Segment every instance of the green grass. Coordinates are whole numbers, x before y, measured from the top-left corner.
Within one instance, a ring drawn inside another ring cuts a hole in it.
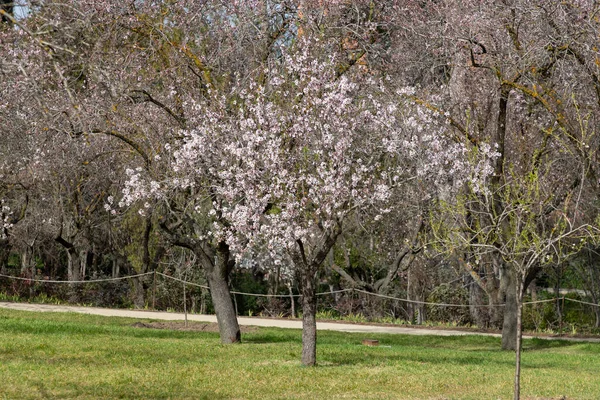
[[[319,366],[315,368],[302,367],[299,362],[301,349],[299,330],[264,329],[245,335],[243,345],[221,346],[217,334],[146,329],[130,327],[136,320],[75,314],[22,312],[0,309],[0,399],[80,398],[85,399],[107,398],[140,399],[184,398],[197,399],[512,399],[512,388],[514,353],[500,351],[499,339],[479,336],[457,337],[414,336],[375,334],[368,337],[380,340],[380,347],[360,346],[363,334],[320,332],[318,347]],[[578,343],[559,341],[527,340],[524,345],[522,388],[523,398],[600,399],[600,344]]]

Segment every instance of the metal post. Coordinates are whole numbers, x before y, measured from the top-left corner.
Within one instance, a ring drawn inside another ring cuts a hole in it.
[[[152,305],[152,309],[155,310],[156,310],[155,302],[156,300],[156,270],[154,270],[153,279],[153,288]]]
[[[188,325],[187,307],[186,300],[186,285],[187,284],[183,283],[183,297],[184,313],[185,319],[184,326],[187,327]]]
[[[561,311],[561,337],[562,335],[562,322],[564,319],[564,309],[565,297],[564,294],[562,298]]]
[[[232,293],[234,304],[236,317],[237,316],[239,316],[237,300],[237,296],[236,295]]]

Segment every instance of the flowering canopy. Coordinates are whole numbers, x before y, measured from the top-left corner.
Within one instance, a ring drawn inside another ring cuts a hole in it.
[[[282,56],[280,63],[261,72],[262,79],[235,82],[225,93],[213,91],[203,98],[189,98],[185,103],[188,129],[182,130],[183,139],[179,146],[164,146],[171,159],[168,175],[158,179],[144,178],[142,169],[130,170],[122,205],[149,198],[163,198],[174,190],[192,189],[195,212],[202,213],[209,198],[212,223],[206,235],[226,241],[239,258],[258,244],[280,263],[282,247],[290,249],[299,241],[309,246],[315,245],[350,213],[358,209],[373,208],[378,219],[391,210],[391,191],[403,189],[403,182],[412,177],[423,179],[433,176],[432,182],[447,186],[449,179],[459,184],[475,177],[468,165],[468,152],[464,146],[451,140],[446,119],[422,107],[414,114],[404,111],[405,89],[394,91],[386,80],[362,75],[338,74],[334,57],[323,57],[323,43],[305,38]],[[480,165],[476,173],[482,179],[491,170]]]

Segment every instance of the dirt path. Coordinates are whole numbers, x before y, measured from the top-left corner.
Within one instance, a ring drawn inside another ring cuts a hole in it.
[[[0,308],[5,308],[17,310],[41,312],[72,312],[97,315],[172,321],[181,321],[186,317],[181,313],[100,308],[42,304],[0,302]],[[388,326],[355,324],[332,322],[317,322],[317,329],[346,332],[381,333],[416,335],[457,336],[472,335],[479,335],[500,337],[500,334],[468,331],[441,329],[416,328],[400,326]],[[272,327],[301,329],[302,325],[301,320],[276,319],[252,317],[238,317],[239,324],[244,326]],[[216,323],[216,316],[209,315],[188,314],[188,320],[193,321]],[[556,339],[589,342],[600,342],[600,338],[539,337],[545,339]],[[531,338],[535,336],[525,335],[524,338]]]

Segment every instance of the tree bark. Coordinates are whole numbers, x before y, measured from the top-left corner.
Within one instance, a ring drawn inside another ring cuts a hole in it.
[[[154,271],[156,269],[152,262],[150,252],[150,238],[153,227],[152,218],[152,213],[149,213],[146,217],[144,223],[144,233],[142,237],[141,249],[142,253],[141,260],[142,260],[141,269],[134,269],[132,273],[146,273],[154,267]],[[133,288],[133,301],[135,309],[143,309],[146,304],[146,296],[145,289],[143,284],[142,277],[132,278]]]
[[[67,255],[68,260],[67,267],[67,273],[69,281],[81,281],[81,261],[80,254],[73,248],[68,248]]]
[[[504,319],[502,333],[502,349],[507,350],[518,350],[518,343],[517,336],[522,336],[522,323],[518,321],[522,314],[522,299],[525,292],[537,274],[540,270],[539,265],[529,269],[528,273],[524,276],[520,276],[516,271],[510,268],[504,268],[504,272],[503,277],[506,290],[505,295],[506,297],[504,311]]]
[[[476,282],[470,276],[471,282],[469,285],[469,308],[471,319],[478,327],[483,328],[488,328],[490,323],[490,307],[486,307],[476,306],[484,303],[486,299],[486,294]]]
[[[0,239],[0,273],[4,274],[8,273],[6,269],[10,253],[10,248],[9,241],[6,239]]]
[[[133,301],[135,309],[143,309],[145,306],[145,292],[143,284],[141,277],[132,278],[133,288]]]
[[[112,278],[116,278],[120,276],[120,267],[119,262],[117,258],[114,258],[112,262]]]
[[[27,246],[21,253],[21,274],[24,276],[28,276],[34,278],[36,273],[35,268],[35,263],[33,251],[33,247]]]
[[[76,281],[81,280],[80,272],[81,270],[81,262],[80,255],[75,247],[73,243],[73,239],[67,240],[62,237],[62,226],[61,231],[54,240],[66,249],[67,253],[67,257],[68,261],[67,266],[67,273],[69,281]]]
[[[307,256],[302,241],[297,239],[298,249],[292,252],[292,258],[296,269],[300,271],[300,282],[302,298],[301,300],[302,306],[302,350],[301,361],[304,366],[316,366],[316,342],[317,338],[316,319],[317,300],[316,297],[316,272],[315,263],[311,263],[307,260]]]
[[[67,249],[67,255],[68,261],[67,268],[68,268],[67,272],[69,281],[77,281],[81,280],[79,272],[80,272],[80,260],[79,253],[72,246]],[[74,303],[79,302],[79,293],[77,289],[77,284],[71,283],[69,286],[69,302]]]
[[[210,289],[210,292],[218,323],[221,340],[222,344],[231,344],[241,342],[241,334],[234,306],[229,288],[229,275],[230,271],[229,264],[229,247],[223,242],[219,242],[215,259],[212,265],[205,265],[205,270]]]
[[[483,300],[475,298],[486,294],[489,307],[485,311],[472,306],[470,306],[471,315],[475,320],[478,325],[482,324],[498,328],[502,328],[502,317],[503,315],[501,307],[497,307],[500,303],[502,288],[501,286],[507,283],[501,282],[496,277],[498,273],[496,267],[499,263],[492,256],[482,270],[475,268],[468,262],[460,260],[461,268],[467,272],[475,283],[470,290],[470,297],[471,305],[476,303],[482,304]]]
[[[209,285],[211,298],[218,322],[221,341],[224,344],[231,344],[241,342],[241,334],[231,295],[229,288],[229,277],[233,263],[230,264],[230,255],[229,246],[224,242],[220,242],[215,246],[208,242],[199,240],[195,238],[191,238],[184,234],[176,234],[164,221],[159,224],[164,233],[174,245],[186,248],[194,252],[201,264],[206,276]]]
[[[292,258],[296,268],[300,271],[301,276],[303,316],[302,349],[302,364],[306,366],[316,366],[316,345],[317,335],[316,322],[317,300],[316,295],[317,277],[317,273],[342,231],[341,223],[338,223],[332,232],[325,235],[325,239],[317,245],[309,255],[306,250],[302,241],[297,239],[298,250],[292,252]]]
[[[316,317],[317,305],[315,273],[314,269],[309,267],[303,270],[302,277],[302,309],[303,313],[302,348],[302,364],[306,366],[312,366],[316,365],[316,346],[317,334]]]
[[[287,283],[289,284],[287,285],[290,299],[291,307],[290,311],[291,315],[292,318],[296,318],[295,301],[293,292],[293,288],[291,283]]]
[[[501,305],[500,296],[501,294],[499,290],[490,293],[488,297],[488,302],[489,306],[488,310],[489,314],[489,323],[491,327],[501,328],[503,323],[503,317],[504,313]]]
[[[89,250],[85,249],[80,251],[80,270],[79,275],[81,279],[81,280],[85,280],[85,277],[88,271],[89,255],[90,255]]]

